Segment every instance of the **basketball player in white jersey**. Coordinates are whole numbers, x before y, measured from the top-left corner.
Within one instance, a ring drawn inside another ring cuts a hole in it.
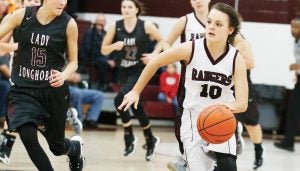
[[[197,132],[196,121],[200,112],[207,107],[216,104],[222,104],[229,108],[234,113],[244,112],[247,108],[248,100],[248,93],[246,71],[246,65],[243,58],[234,47],[226,42],[232,39],[238,33],[239,27],[239,20],[236,11],[229,5],[222,3],[217,3],[212,8],[208,16],[205,35],[206,38],[186,42],[168,50],[154,57],[147,65],[143,71],[138,81],[131,91],[125,95],[122,104],[117,108],[120,110],[126,110],[132,105],[137,108],[140,94],[157,69],[180,60],[183,66],[181,73],[181,78],[178,95],[179,110],[182,114],[180,129],[180,141],[182,141],[184,149],[184,155],[187,162],[187,166],[190,171],[209,171],[213,170],[216,161],[219,171],[236,171],[236,140],[234,135],[227,142],[220,144],[210,144],[204,141]],[[232,86],[236,95],[233,95]]]
[[[180,41],[183,42],[194,40],[205,36],[205,25],[209,10],[209,6],[210,0],[190,0],[191,5],[194,11],[180,18],[179,18],[165,41],[171,46],[180,36]],[[258,120],[259,115],[256,107],[253,103],[250,104],[251,109],[245,113],[240,117],[236,118],[244,124],[250,137],[250,138],[254,145],[255,149],[255,158],[253,168],[256,169],[263,165],[262,152],[263,154],[262,145],[262,130]],[[254,68],[254,59],[249,42],[246,39],[245,40],[239,32],[235,37],[231,43],[235,48],[237,48],[244,58],[248,72],[250,74],[250,70]],[[168,162],[168,168],[172,171],[183,171],[185,170],[184,166],[185,162],[180,158],[177,162]],[[241,154],[244,147],[244,141],[241,135],[242,131],[242,127],[240,127],[238,131],[238,140],[237,153]],[[183,153],[182,149],[182,145],[179,141],[179,145],[181,153]],[[179,137],[178,132],[176,132],[176,137],[180,141]],[[248,82],[251,82],[250,75]],[[179,126],[177,122],[174,126]],[[252,101],[254,100],[251,98]]]
[[[205,35],[205,26],[209,10],[209,6],[210,0],[190,0],[191,5],[194,11],[184,16],[180,17],[173,27],[173,28],[166,40],[166,42],[170,45],[172,45],[180,36],[180,41],[183,42],[201,38]]]

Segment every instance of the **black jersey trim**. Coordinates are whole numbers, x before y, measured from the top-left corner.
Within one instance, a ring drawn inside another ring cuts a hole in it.
[[[199,23],[205,28],[206,27],[204,23],[202,23],[200,19],[197,17],[195,12],[193,12],[194,16]]]
[[[194,56],[195,42],[195,40],[192,40],[192,50],[190,59],[187,64],[190,64]]]
[[[180,129],[182,122],[183,108],[183,104],[186,94],[185,82],[186,70],[187,65],[182,63],[181,64],[181,70],[180,77],[179,86],[177,94],[178,109],[176,113],[175,120],[175,135],[177,140],[179,144],[180,151],[183,155],[184,154],[184,150],[183,143],[181,140],[181,134]]]
[[[224,53],[219,57],[215,60],[213,58],[209,51],[208,47],[207,46],[207,42],[206,38],[203,39],[204,43],[204,46],[207,56],[213,65],[215,65],[220,62],[224,57],[225,59],[225,57],[229,51],[229,45],[227,42],[226,47],[226,49]]]
[[[135,34],[136,31],[139,25],[142,24],[144,29],[145,29],[145,22],[144,21],[139,19],[138,17],[137,20],[137,21],[134,27],[134,29],[130,32],[129,33],[127,29],[126,31],[124,20],[123,18],[121,21],[121,26],[124,31],[127,35],[131,35]]]
[[[187,14],[185,17],[186,19],[183,32],[181,34],[181,43],[186,42],[186,34],[185,36],[186,27],[188,20]]]
[[[180,129],[182,122],[183,109],[183,104],[186,94],[185,82],[186,70],[187,65],[183,64],[181,64],[181,74],[179,84],[179,88],[177,94],[178,110],[176,114],[175,121],[175,133],[177,140],[178,140],[181,153],[183,154],[183,144],[181,140],[181,134]]]
[[[236,50],[233,60],[232,72],[234,76],[235,72],[236,60],[237,55],[239,51],[237,50]]]

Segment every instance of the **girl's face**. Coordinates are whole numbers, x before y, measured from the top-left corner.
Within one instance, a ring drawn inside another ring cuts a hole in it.
[[[191,5],[195,12],[196,11],[208,11],[209,7],[210,0],[190,0]]]
[[[215,42],[222,41],[227,41],[228,35],[230,35],[234,30],[234,28],[230,27],[229,24],[229,18],[227,14],[222,12],[215,9],[212,9],[209,13],[206,25],[206,36],[207,40]]]
[[[133,2],[129,0],[124,0],[123,2],[122,0],[121,8],[121,12],[124,18],[127,18],[136,17],[139,10],[134,3],[135,2]]]
[[[32,6],[40,6],[41,5],[41,1],[39,0],[24,0],[22,5],[23,7]]]
[[[51,12],[57,16],[61,15],[67,3],[67,0],[45,0],[44,4]]]

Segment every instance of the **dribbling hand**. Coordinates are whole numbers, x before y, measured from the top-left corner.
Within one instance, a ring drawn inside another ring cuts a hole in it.
[[[234,106],[232,104],[224,103],[218,103],[218,105],[220,105],[224,106],[233,112],[236,110]]]
[[[132,104],[134,104],[134,108],[137,109],[137,107],[139,100],[139,95],[136,91],[132,90],[125,95],[121,104],[118,108],[118,110],[122,110],[126,111]]]

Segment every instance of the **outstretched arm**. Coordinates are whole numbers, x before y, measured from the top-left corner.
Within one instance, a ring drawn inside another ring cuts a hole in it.
[[[137,105],[139,100],[139,96],[146,85],[157,70],[159,68],[166,65],[174,63],[177,61],[182,61],[187,64],[190,59],[192,51],[192,42],[186,42],[161,53],[156,56],[147,64],[137,82],[131,91],[125,95],[123,101],[119,107],[117,108],[122,111],[123,107],[126,111],[133,103],[135,108],[137,108]]]

